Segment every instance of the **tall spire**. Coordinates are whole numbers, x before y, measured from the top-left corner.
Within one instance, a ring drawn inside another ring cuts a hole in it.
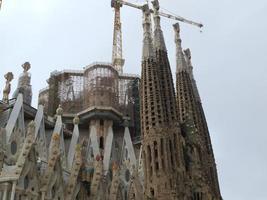
[[[13,98],[16,98],[20,92],[21,93],[23,94],[23,99],[26,104],[31,105],[32,99],[32,95],[31,78],[31,74],[28,72],[31,67],[30,63],[29,62],[25,62],[22,66],[23,70],[23,72],[20,76],[18,81],[18,85],[16,90],[15,91],[13,95]]]
[[[177,59],[176,76],[176,82],[177,104],[179,121],[182,125],[182,130],[184,133],[183,135],[187,144],[186,147],[188,149],[192,148],[197,149],[199,156],[198,155],[201,168],[199,173],[192,175],[193,183],[197,178],[200,182],[198,190],[205,195],[211,195],[215,199],[221,199],[218,181],[215,161],[212,152],[211,143],[206,120],[205,121],[205,117],[198,92],[196,83],[193,76],[193,69],[191,61],[191,54],[190,50],[185,50],[185,52],[182,51],[179,25],[175,23],[174,28],[175,32],[176,52]],[[187,118],[188,115],[192,115],[191,126],[194,126],[196,131],[190,135],[186,131],[186,126],[190,125]],[[195,158],[192,157],[189,163],[190,167],[187,170],[188,174],[194,172],[194,168],[197,168],[198,166],[197,162],[193,162]],[[190,137],[192,137],[196,142],[190,145]],[[205,191],[207,187],[210,192]]]
[[[164,100],[172,97],[164,95],[171,90],[167,86],[166,80],[173,81],[163,75],[165,80],[162,80],[162,75],[160,75],[161,71],[166,75],[171,73],[165,70],[166,66],[166,51],[159,50],[155,50],[152,41],[150,10],[146,4],[143,9],[144,18],[143,25],[144,32],[142,70],[140,95],[141,97],[141,117],[143,141],[142,144],[143,145],[142,152],[144,164],[144,180],[145,196],[152,199],[162,200],[167,199],[174,199],[172,196],[176,194],[174,187],[177,185],[176,174],[179,163],[178,148],[180,147],[176,136],[177,132],[175,132],[171,125],[170,121],[168,122],[166,117],[167,105]],[[158,57],[162,61],[158,63]],[[165,90],[163,90],[163,86],[166,86]],[[175,114],[175,108],[173,111]],[[175,97],[174,102],[175,105]]]
[[[144,5],[143,10],[143,29],[144,33],[143,44],[142,70],[141,87],[141,97],[142,103],[141,101],[142,107],[141,105],[142,112],[141,117],[144,118],[142,127],[144,136],[146,133],[149,129],[149,124],[156,126],[162,125],[164,116],[163,118],[162,100],[160,94],[161,93],[160,89],[160,85],[157,68],[155,54],[152,41],[151,24],[151,14],[149,10],[148,5]],[[153,122],[151,121],[153,117]]]
[[[149,8],[147,4],[146,3],[143,7],[143,31],[144,29],[143,38],[143,54],[142,52],[143,57],[143,61],[147,59],[154,58],[155,58],[155,56],[153,46],[152,32],[151,23],[151,14]]]
[[[158,0],[154,0],[152,3],[154,8],[154,47],[156,50],[160,50],[167,51],[165,43],[163,34],[160,23],[159,9],[159,7],[160,9]]]
[[[170,125],[175,125],[177,122],[176,104],[175,97],[175,92],[173,82],[172,74],[169,61],[163,33],[161,27],[160,23],[159,8],[159,4],[158,0],[156,0],[152,2],[153,4],[154,12],[154,47],[156,55],[157,66],[159,81],[160,79],[161,91],[161,97],[162,97],[164,113],[165,117],[164,121]]]
[[[180,37],[180,27],[179,23],[177,23],[173,25],[175,33],[176,52],[176,73],[183,71],[187,71],[186,61],[185,60],[181,44],[182,42],[181,38]]]

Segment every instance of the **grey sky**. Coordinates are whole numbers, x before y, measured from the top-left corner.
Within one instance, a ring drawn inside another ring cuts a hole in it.
[[[224,200],[267,200],[267,152],[266,148],[267,138],[266,123],[267,105],[267,72],[266,68],[267,58],[266,54],[267,40],[267,12],[267,1],[263,0],[250,1],[246,0],[225,0],[221,1],[203,0],[161,0],[161,6],[179,15],[202,22],[205,26],[201,34],[197,28],[186,25],[181,25],[182,30],[183,48],[191,47],[192,53],[192,59],[196,78],[208,122],[217,163],[221,189]],[[36,103],[38,90],[44,87],[51,71],[65,69],[79,69],[95,61],[111,61],[113,14],[110,4],[110,0],[75,0],[4,0],[0,17],[0,82],[1,92],[4,85],[3,74],[12,70],[16,78],[13,82],[13,90],[16,86],[18,76],[22,70],[20,66],[24,61],[30,61],[32,65],[32,82],[34,93],[34,107]],[[123,34],[123,46],[126,62],[124,72],[140,73],[140,66],[142,39],[141,12],[125,6],[122,10]],[[162,24],[173,70],[175,73],[175,55],[174,36],[172,28],[173,21],[162,19]],[[138,3],[143,1],[131,0]]]

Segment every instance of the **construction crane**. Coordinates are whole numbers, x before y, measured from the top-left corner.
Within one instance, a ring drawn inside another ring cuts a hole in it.
[[[125,61],[123,58],[122,39],[122,32],[121,28],[120,11],[121,7],[124,5],[141,10],[143,10],[144,6],[145,5],[138,5],[122,0],[111,0],[111,7],[114,8],[115,12],[114,23],[113,42],[112,57],[112,62],[113,66],[120,74],[123,73],[123,68]],[[178,21],[192,25],[201,28],[203,27],[203,24],[192,21],[184,18],[180,16],[170,14],[159,11],[158,12],[159,7],[159,3],[158,0],[152,1],[153,5],[153,6],[157,8],[156,11],[160,16]],[[154,10],[150,9],[150,13],[154,13]]]
[[[122,6],[123,5],[119,2],[121,1],[113,0],[111,2],[111,7],[113,7],[115,11],[114,24],[113,42],[112,57],[112,63],[114,68],[121,74],[123,73],[123,68],[125,61],[123,58],[122,43],[122,33],[121,26],[120,13],[120,9]]]
[[[179,21],[185,23],[202,28],[203,26],[203,24],[202,23],[198,23],[184,18],[180,16],[170,14],[159,11],[158,14],[163,17]],[[128,2],[121,0],[116,0],[118,1],[123,5],[124,5],[138,9],[142,10],[144,6],[142,5],[138,5]],[[159,8],[159,4],[158,0],[154,0],[156,1],[152,1],[152,4],[157,7]],[[154,12],[151,8],[150,11],[151,13],[155,13]]]

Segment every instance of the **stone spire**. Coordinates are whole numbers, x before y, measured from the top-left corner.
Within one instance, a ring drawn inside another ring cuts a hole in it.
[[[153,48],[152,30],[151,25],[151,14],[149,8],[147,4],[146,3],[143,7],[143,29],[144,31],[143,36],[144,34],[143,43],[143,51],[142,56],[143,54],[143,60],[149,59],[150,58],[154,58],[155,56]]]
[[[179,122],[182,124],[185,122],[185,117],[188,112],[192,112],[193,108],[195,104],[195,99],[193,98],[193,94],[194,94],[190,77],[189,73],[189,69],[186,62],[184,53],[183,52],[181,44],[182,41],[180,37],[180,27],[178,23],[177,23],[173,25],[175,34],[176,52],[176,85],[177,105],[177,110]]]
[[[23,98],[25,103],[29,105],[31,105],[32,99],[32,93],[31,78],[31,74],[28,72],[31,67],[30,63],[29,62],[25,62],[22,66],[23,70],[23,72],[20,76],[18,81],[18,85],[16,90],[15,91],[13,95],[13,98],[17,98],[18,94],[21,93],[23,94]]]
[[[170,124],[171,126],[176,124],[177,122],[176,104],[175,97],[175,93],[171,69],[165,44],[164,37],[161,27],[160,23],[159,8],[159,4],[158,0],[156,0],[151,3],[153,3],[154,11],[154,46],[156,57],[158,74],[160,82],[161,88],[161,93],[163,104],[164,113],[165,117],[164,121]]]
[[[176,73],[183,71],[187,71],[186,61],[185,60],[181,44],[182,42],[181,38],[180,37],[180,27],[179,23],[177,23],[173,25],[175,33],[176,52]]]
[[[159,9],[159,7],[160,9],[158,0],[154,0],[152,3],[154,8],[154,48],[157,50],[167,51],[165,43],[163,34],[160,23]]]
[[[191,52],[187,50],[183,53],[181,45],[180,30],[179,25],[175,23],[174,28],[175,32],[176,52],[177,59],[176,82],[177,106],[178,119],[181,125],[184,138],[186,142],[186,148],[195,149],[199,155],[199,160],[201,168],[199,173],[196,174],[194,170],[196,166],[192,166],[192,168],[187,169],[187,174],[193,174],[192,180],[199,179],[201,187],[199,186],[198,190],[203,190],[203,186],[209,188],[209,194],[203,194],[206,195],[211,195],[215,199],[221,199],[217,175],[215,160],[212,151],[210,138],[206,120],[198,92],[196,83],[194,79],[193,72],[193,68],[191,62]],[[195,126],[195,131],[189,137],[189,133],[187,133],[186,128],[189,124],[187,117],[189,113],[192,117],[191,126]],[[190,144],[190,137],[195,139],[195,143],[191,144],[191,146],[187,146]]]
[[[142,127],[144,136],[149,129],[149,124],[153,124],[155,126],[161,126],[163,122],[163,118],[162,100],[160,94],[160,85],[157,68],[155,54],[153,47],[151,32],[151,19],[150,15],[151,15],[147,4],[143,8],[143,16],[144,14],[143,23],[144,36],[143,45],[143,58],[142,63],[141,96],[142,111],[141,117],[144,118]],[[151,121],[153,117],[153,122]]]
[[[189,72],[190,77],[192,82],[193,89],[196,100],[196,101],[201,102],[201,100],[197,86],[196,81],[194,78],[193,72],[193,68],[191,60],[191,52],[189,48],[185,50],[184,49],[184,53],[186,60]]]
[[[153,48],[151,32],[150,12],[146,4],[143,9],[144,17],[144,42],[142,66],[141,85],[140,93],[141,99],[141,117],[143,141],[142,145],[143,145],[142,153],[144,160],[144,183],[145,199],[148,198],[160,200],[169,199],[173,199],[173,186],[176,185],[176,175],[174,175],[177,169],[177,158],[176,153],[177,143],[173,136],[174,131],[169,128],[166,118],[166,105],[163,101],[164,96],[162,86],[166,84],[162,82],[162,76],[159,75],[161,66],[163,67],[167,66],[163,63],[159,65],[157,57],[159,57],[157,53],[166,52],[161,50],[157,51]],[[170,89],[165,88],[167,92]],[[165,58],[161,58],[166,62]]]

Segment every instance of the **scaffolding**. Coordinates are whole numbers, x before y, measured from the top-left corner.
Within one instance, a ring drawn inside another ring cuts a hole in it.
[[[82,110],[83,98],[83,73],[80,71],[69,70],[65,70],[61,72],[56,71],[51,73],[51,75],[48,81],[49,85],[48,98],[49,107],[48,108],[48,114],[52,115],[52,117],[55,113],[56,109],[58,106],[60,104],[64,110],[64,113],[73,114],[78,112]]]
[[[98,64],[86,69],[84,73],[84,108],[93,107],[112,107],[116,109],[118,108],[118,77],[119,77],[118,73],[113,67],[109,65]]]
[[[133,110],[135,108],[133,99],[136,99],[139,94],[132,92],[133,88],[133,83],[140,79],[139,75],[127,74],[119,75],[118,71],[109,63],[94,63],[81,70],[70,70],[56,71],[52,72],[48,81],[49,87],[40,91],[39,96],[39,101],[43,102],[47,105],[49,104],[47,111],[49,115],[53,116],[59,104],[62,106],[65,114],[76,114],[91,107],[100,107],[111,108],[116,110],[125,116],[129,116],[132,119],[134,115]]]

